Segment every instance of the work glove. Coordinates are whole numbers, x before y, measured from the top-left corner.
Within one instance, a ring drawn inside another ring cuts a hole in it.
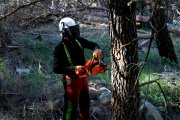
[[[86,77],[87,75],[86,76],[86,71],[84,67],[85,66],[82,66],[78,65],[80,66],[75,66],[75,73],[80,77]]]
[[[100,49],[96,49],[93,53],[93,57],[96,57],[94,58],[100,59],[101,54],[101,50]]]

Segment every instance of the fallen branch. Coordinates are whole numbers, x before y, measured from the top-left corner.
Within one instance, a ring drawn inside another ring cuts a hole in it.
[[[165,24],[167,25],[169,32],[171,32],[179,35],[180,33],[180,26],[176,26],[172,24],[168,23]],[[146,23],[150,21],[150,17],[148,16],[136,15],[136,21],[138,26],[138,22],[142,23]]]
[[[137,34],[137,38],[140,39],[150,39],[151,37],[151,35],[149,34]]]
[[[20,93],[1,93],[0,95],[20,95]]]
[[[144,23],[149,22],[150,18],[149,16],[136,15],[136,22],[143,22]]]
[[[0,41],[2,44],[1,46],[0,44],[0,48],[2,48],[5,47],[3,48],[15,49],[19,48],[21,46],[12,45],[8,45],[2,38]]]
[[[93,9],[94,10],[100,10],[107,11],[108,9],[104,7],[91,7],[91,5],[86,5],[82,2],[83,1],[77,0],[80,4],[84,6],[83,10],[84,9],[89,10]]]
[[[176,26],[172,24],[168,23],[166,23],[167,26],[169,31],[173,33],[178,34],[180,35],[180,26]]]
[[[16,49],[20,48],[20,46],[12,45],[7,45],[6,48],[12,49]]]
[[[0,21],[4,19],[13,14],[21,9],[26,7],[37,3],[37,2],[41,2],[45,0],[36,0],[38,1],[31,2],[31,3],[20,6],[13,11],[0,18]]]

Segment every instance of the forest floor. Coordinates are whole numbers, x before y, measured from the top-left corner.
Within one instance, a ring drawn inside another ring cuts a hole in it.
[[[3,70],[3,72],[0,72],[0,78],[4,80],[1,81],[3,91],[0,100],[0,120],[25,120],[23,119],[30,120],[61,120],[63,113],[63,107],[64,103],[63,98],[64,92],[61,80],[61,75],[50,75],[54,73],[48,73],[45,71],[47,74],[44,78],[47,80],[45,81],[42,80],[39,84],[41,86],[31,85],[31,83],[34,84],[38,81],[35,81],[33,83],[27,79],[29,73],[21,74],[17,73],[17,68],[22,68],[22,70],[27,68],[33,69],[32,71],[36,69],[38,60],[36,59],[30,60],[29,56],[33,51],[34,53],[38,50],[38,46],[32,46],[37,43],[32,43],[32,40],[36,40],[40,33],[44,44],[49,44],[52,53],[54,48],[60,40],[60,36],[58,28],[54,23],[50,23],[45,26],[39,26],[32,29],[20,29],[16,28],[15,32],[11,34],[11,38],[13,41],[12,45],[17,45],[19,48],[7,48],[1,49],[1,57],[6,66],[8,70]],[[100,80],[90,80],[89,83],[90,90],[91,104],[92,120],[110,120],[110,103],[105,105],[100,102],[98,98],[102,92],[111,89],[110,83],[104,82]],[[51,56],[46,59],[50,58],[50,64],[52,61],[52,56]],[[53,55],[51,52],[49,55]],[[34,78],[32,77],[32,82]],[[48,75],[51,76],[48,78]],[[35,76],[35,74],[32,75]]]
[[[58,31],[58,27],[54,24],[49,24],[46,26],[42,26],[35,29],[24,30],[22,31],[19,30],[15,33],[13,33],[13,44],[19,45],[23,45],[23,48],[19,48],[14,50],[9,49],[7,50],[3,50],[3,54],[0,55],[6,63],[10,69],[9,73],[6,71],[7,75],[11,75],[13,77],[2,75],[0,75],[1,78],[4,78],[3,84],[4,90],[5,90],[0,99],[0,120],[61,120],[63,112],[63,95],[64,93],[62,84],[60,81],[61,76],[55,76],[48,78],[48,75],[44,77],[49,81],[45,81],[40,89],[38,86],[34,87],[24,83],[26,76],[24,75],[18,75],[14,74],[15,69],[19,66],[28,67],[26,66],[38,64],[34,62],[40,62],[38,61],[28,61],[24,53],[27,53],[34,49],[30,43],[23,41],[22,37],[25,38],[30,37],[34,39],[39,35],[37,34],[42,34],[42,39],[46,41],[46,43],[51,45],[53,49],[60,39],[60,36]],[[91,108],[93,120],[110,120],[111,112],[111,107],[110,103],[105,105],[102,104],[99,100],[99,96],[102,92],[107,90],[111,91],[111,84],[107,82],[100,80],[91,80],[89,83],[90,90],[91,104]],[[9,85],[5,79],[9,79],[10,78],[13,85]],[[176,120],[180,120],[178,116]],[[54,77],[57,80],[53,80]]]

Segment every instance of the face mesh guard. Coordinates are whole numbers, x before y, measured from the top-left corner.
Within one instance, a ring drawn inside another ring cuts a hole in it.
[[[77,25],[69,27],[69,31],[70,31],[72,36],[75,38],[79,38],[80,36],[80,34],[79,25]]]

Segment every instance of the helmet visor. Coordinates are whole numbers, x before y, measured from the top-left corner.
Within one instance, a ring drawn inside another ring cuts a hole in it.
[[[80,37],[80,34],[79,25],[77,25],[69,27],[69,29],[73,37],[78,38]]]

